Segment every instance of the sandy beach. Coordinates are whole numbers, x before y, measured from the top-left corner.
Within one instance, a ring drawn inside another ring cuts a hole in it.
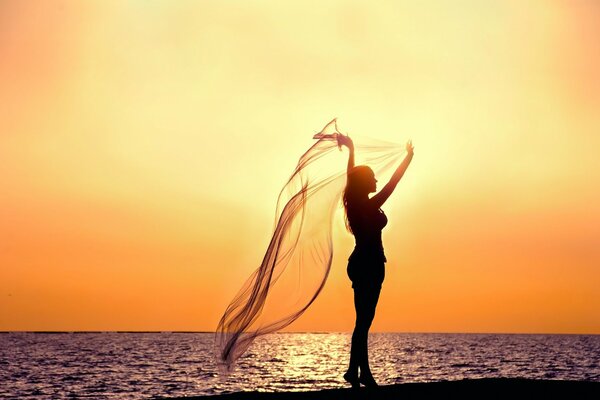
[[[346,399],[350,398],[373,399],[416,399],[425,398],[496,399],[519,398],[548,398],[552,396],[569,399],[596,399],[600,397],[600,382],[544,380],[512,379],[495,378],[491,379],[466,380],[423,383],[411,383],[382,386],[376,389],[370,389],[362,388],[358,390],[346,389],[335,389],[301,392],[243,392],[211,396],[181,397],[168,399],[225,399],[229,400],[246,399],[291,399],[298,400],[321,399]]]

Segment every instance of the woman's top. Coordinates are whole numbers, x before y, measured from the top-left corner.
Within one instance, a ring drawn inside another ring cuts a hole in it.
[[[376,281],[380,283],[384,280],[384,263],[387,261],[384,252],[382,241],[382,230],[386,225],[388,221],[384,213],[381,209],[377,209],[368,207],[348,207],[348,221],[355,238],[355,247],[349,259],[348,270],[348,274],[354,285],[359,281]]]
[[[355,238],[356,247],[354,251],[367,255],[385,258],[382,241],[382,230],[386,225],[388,221],[384,213],[381,209],[376,209],[372,207],[355,207],[349,207],[348,214],[348,219],[350,227]]]

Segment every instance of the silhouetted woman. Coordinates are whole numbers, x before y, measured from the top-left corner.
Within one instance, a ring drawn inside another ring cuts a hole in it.
[[[405,172],[413,157],[413,148],[411,140],[406,145],[407,155],[382,190],[369,198],[370,193],[376,192],[376,180],[373,171],[367,166],[354,166],[354,144],[348,136],[339,135],[338,141],[349,148],[349,157],[347,171],[347,181],[343,196],[348,228],[355,237],[355,247],[349,259],[347,270],[354,292],[354,301],[356,313],[356,322],[352,337],[349,367],[343,378],[355,388],[362,384],[368,387],[376,387],[377,384],[370,370],[368,358],[368,332],[374,317],[382,283],[384,279],[386,259],[382,243],[382,230],[387,223],[387,218],[381,208],[393,191]]]

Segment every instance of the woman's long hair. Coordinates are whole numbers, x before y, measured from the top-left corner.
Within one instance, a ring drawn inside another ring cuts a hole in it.
[[[356,166],[351,169],[348,174],[345,188],[343,193],[342,200],[345,212],[345,226],[349,232],[353,233],[349,220],[348,215],[353,205],[360,199],[368,195],[369,191],[367,186],[368,184],[368,179],[374,174],[371,168],[365,165],[359,165],[361,166]]]
[[[313,137],[317,140],[300,158],[292,174],[280,192],[277,202],[274,230],[261,263],[248,279],[226,309],[218,324],[216,332],[217,361],[222,371],[230,370],[235,362],[248,348],[257,337],[280,330],[299,318],[314,301],[325,285],[330,269],[333,255],[332,232],[333,219],[346,184],[347,152],[338,151],[338,132],[335,118]],[[355,145],[363,161],[369,164],[378,175],[389,166],[397,162],[402,154],[402,146],[391,143],[355,139]]]

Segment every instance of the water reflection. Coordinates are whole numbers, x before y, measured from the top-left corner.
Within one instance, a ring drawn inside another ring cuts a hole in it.
[[[347,387],[341,376],[348,365],[350,333],[308,334],[275,334],[260,338],[240,360],[234,372],[227,376],[218,375],[214,359],[213,334],[179,333],[110,333],[56,334],[6,333],[0,336],[0,398],[63,398],[88,396],[93,398],[138,399],[161,396],[187,396],[249,390],[272,391],[279,390],[295,391]],[[370,339],[370,355],[373,372],[380,384],[499,377],[514,377],[600,381],[600,336],[568,335],[488,335],[434,334],[371,334]]]

